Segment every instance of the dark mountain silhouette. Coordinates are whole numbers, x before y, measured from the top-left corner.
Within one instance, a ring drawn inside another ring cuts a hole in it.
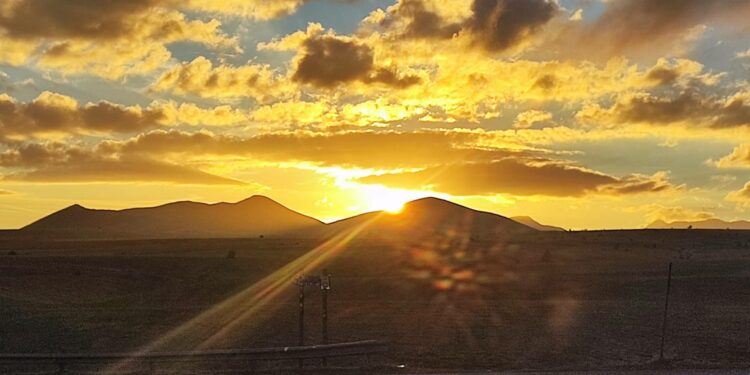
[[[540,231],[565,231],[565,229],[559,227],[542,224],[538,222],[532,218],[528,216],[516,216],[511,218],[512,220]]]
[[[695,221],[684,221],[666,222],[662,220],[657,220],[647,226],[646,229],[685,229],[689,228],[698,229],[721,229],[744,230],[750,230],[750,221],[726,221],[718,219],[707,219],[709,220]]]
[[[476,210],[437,198],[422,198],[405,204],[401,212],[395,214],[379,211],[363,214],[331,223],[324,230],[330,235],[340,233],[356,233],[360,237],[374,237],[417,240],[450,237],[470,239],[485,239],[503,237],[510,237],[517,234],[533,232],[537,230],[500,215]]]
[[[19,230],[16,234],[24,237],[98,239],[255,237],[259,236],[327,238],[342,233],[355,233],[359,238],[384,237],[400,237],[413,239],[447,235],[457,237],[477,239],[494,238],[536,231],[531,228],[500,215],[475,210],[447,201],[435,198],[424,198],[407,203],[400,213],[372,212],[327,224],[289,209],[267,197],[254,196],[240,202],[208,204],[187,201],[171,203],[155,207],[118,210],[96,210],[74,205],[47,216]]]
[[[294,211],[264,196],[253,196],[239,202],[210,204],[187,201],[176,202],[154,207],[117,210],[101,210],[89,209],[76,204],[45,217],[21,229],[24,234],[46,237],[81,238],[200,238],[223,237],[252,237],[285,234],[325,225],[322,222]]]

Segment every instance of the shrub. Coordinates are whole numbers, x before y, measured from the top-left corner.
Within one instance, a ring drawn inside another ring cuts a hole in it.
[[[230,250],[227,254],[227,259],[235,259],[236,257],[236,251],[232,250]]]
[[[8,252],[8,256],[16,256],[17,254],[17,252],[13,250],[12,250]]]

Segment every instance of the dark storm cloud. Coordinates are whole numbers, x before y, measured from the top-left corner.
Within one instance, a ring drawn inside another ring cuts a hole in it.
[[[475,0],[472,6],[472,17],[466,22],[465,27],[476,37],[476,42],[489,51],[504,51],[517,45],[532,35],[555,16],[558,10],[557,4],[551,1],[543,0]]]
[[[461,196],[507,194],[522,196],[542,195],[547,196],[572,197],[582,196],[589,193],[600,193],[616,195],[663,191],[673,187],[659,176],[652,181],[652,177],[632,176],[622,179],[594,171],[556,163],[533,163],[512,159],[506,159],[487,163],[466,163],[428,168],[418,171],[369,176],[359,179],[359,183],[378,184],[399,188],[424,190],[428,189],[438,192]]]
[[[313,36],[304,41],[302,55],[299,60],[292,80],[313,85],[318,87],[331,88],[343,83],[358,81],[369,83],[380,83],[395,87],[406,87],[420,82],[420,78],[415,76],[400,77],[394,71],[375,66],[373,52],[369,46],[351,40],[343,39],[333,36]]]

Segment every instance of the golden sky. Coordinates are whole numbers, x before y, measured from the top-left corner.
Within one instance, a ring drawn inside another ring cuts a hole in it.
[[[750,6],[750,0],[345,0],[128,0],[105,2],[82,0],[8,0],[0,3],[0,228],[16,228],[75,202],[91,208],[119,208],[159,204],[175,200],[236,201],[254,194],[264,194],[296,210],[328,221],[376,209],[394,210],[408,200],[432,195],[508,216],[529,215],[542,222],[569,228],[638,228],[655,220],[750,219]]]

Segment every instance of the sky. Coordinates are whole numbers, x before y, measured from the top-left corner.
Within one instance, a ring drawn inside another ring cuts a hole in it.
[[[750,0],[186,0],[4,0],[0,8],[0,228],[17,228],[76,202],[90,208],[118,209],[186,200],[207,202],[238,201],[255,194],[268,196],[293,209],[329,222],[371,210],[396,210],[406,201],[431,195],[507,216],[528,215],[543,223],[574,229],[640,228],[655,220],[750,219],[750,22]]]

